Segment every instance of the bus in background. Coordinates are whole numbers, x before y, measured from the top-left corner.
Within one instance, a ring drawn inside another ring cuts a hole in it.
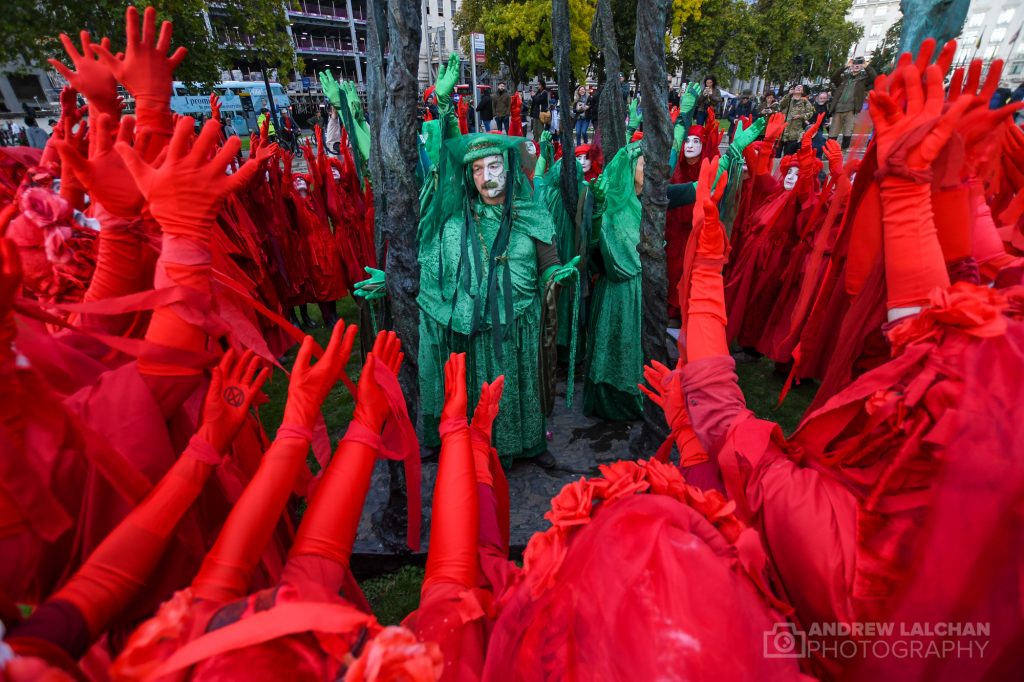
[[[213,89],[219,96],[222,116],[229,117],[238,135],[245,135],[256,130],[256,120],[262,108],[270,108],[264,82],[234,81],[223,81],[215,85]],[[171,102],[172,111],[184,116],[201,116],[208,117],[210,113],[209,92],[203,93],[179,81],[174,81]],[[276,109],[280,111],[290,106],[290,100],[284,88],[278,83],[270,83],[271,89]]]

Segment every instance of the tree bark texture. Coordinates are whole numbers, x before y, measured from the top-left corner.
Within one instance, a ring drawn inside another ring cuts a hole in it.
[[[639,0],[637,8],[637,27],[635,43],[636,65],[643,105],[643,142],[645,165],[642,205],[641,235],[639,249],[642,266],[643,316],[642,321],[642,344],[646,363],[655,360],[667,364],[666,334],[667,320],[667,277],[664,234],[669,174],[668,159],[671,146],[671,124],[667,104],[667,80],[664,37],[668,28],[671,0]],[[650,400],[644,400],[643,427],[633,449],[639,454],[651,455],[669,433],[661,409]]]
[[[572,72],[570,63],[571,35],[569,20],[569,0],[553,0],[552,13],[552,37],[560,106],[563,113],[560,119],[559,136],[562,148],[562,158],[560,182],[564,208],[575,226],[578,200],[577,174],[574,149],[574,122],[571,116],[573,97],[573,87]]]
[[[386,259],[378,259],[384,266],[391,321],[401,341],[405,357],[399,378],[410,416],[416,424],[419,409],[418,390],[418,334],[419,310],[416,302],[420,275],[417,244],[419,215],[418,190],[416,179],[417,147],[416,111],[418,96],[417,76],[421,35],[421,4],[417,2],[370,0],[368,30],[369,51],[368,100],[372,118],[373,146],[371,165],[378,244],[386,244]],[[382,521],[382,535],[395,548],[404,544],[405,499],[401,466],[389,462],[390,496]],[[385,51],[390,53],[385,72],[383,57]]]
[[[603,57],[605,70],[604,83],[600,92],[598,107],[598,117],[596,127],[600,135],[602,155],[606,164],[611,161],[615,154],[625,143],[625,128],[626,106],[622,99],[619,77],[621,67],[612,9],[611,0],[597,0],[594,22],[592,29],[592,40],[599,48]]]

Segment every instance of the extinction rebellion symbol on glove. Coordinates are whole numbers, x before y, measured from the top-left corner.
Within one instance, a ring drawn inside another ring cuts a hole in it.
[[[244,394],[242,390],[235,386],[229,386],[224,390],[223,395],[224,400],[230,405],[237,408],[243,404],[244,400]]]

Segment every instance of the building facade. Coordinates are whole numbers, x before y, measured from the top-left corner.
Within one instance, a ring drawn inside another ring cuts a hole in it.
[[[847,15],[847,19],[863,28],[863,34],[859,41],[852,46],[849,55],[851,57],[863,57],[869,60],[873,51],[882,45],[886,33],[893,24],[902,17],[899,0],[854,0],[851,9]]]
[[[461,6],[461,0],[420,0],[422,17],[422,33],[420,54],[419,79],[422,88],[435,82],[440,65],[445,63],[452,50],[463,54],[453,22],[453,17]]]

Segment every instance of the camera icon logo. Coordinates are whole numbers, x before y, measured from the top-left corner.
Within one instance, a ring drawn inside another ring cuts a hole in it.
[[[765,658],[774,658],[778,659],[791,658],[804,658],[807,654],[807,647],[805,634],[799,631],[795,625],[790,623],[775,623],[772,629],[763,633],[763,654]]]

